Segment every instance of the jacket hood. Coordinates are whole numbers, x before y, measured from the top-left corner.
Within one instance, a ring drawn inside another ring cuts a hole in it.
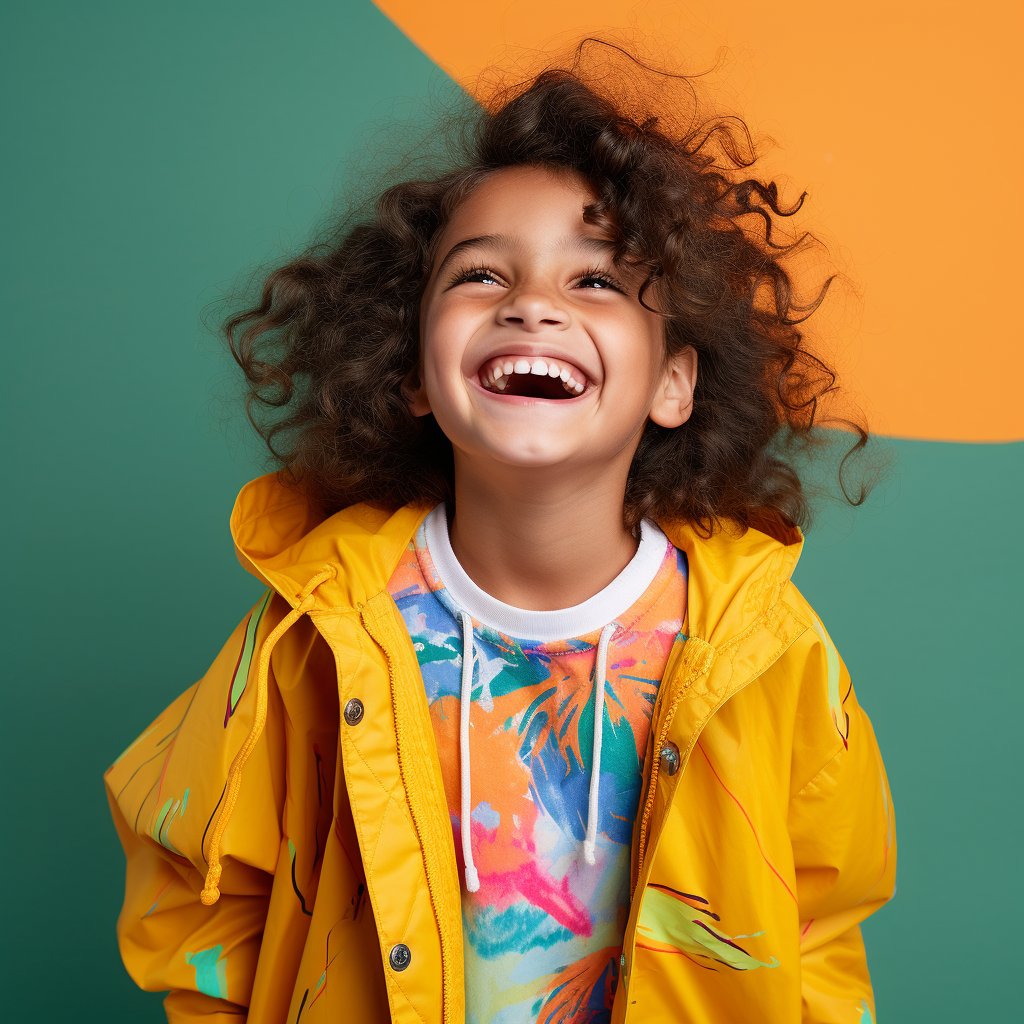
[[[361,502],[325,518],[315,513],[299,489],[285,486],[273,472],[249,482],[239,493],[231,517],[231,530],[239,560],[247,570],[295,606],[311,580],[327,566],[337,567],[334,576],[316,588],[313,608],[336,611],[359,608],[385,588],[403,552],[432,505],[410,503],[392,514]],[[687,519],[658,520],[658,524],[674,545],[686,553],[690,569],[688,605],[689,633],[717,647],[746,628],[780,599],[800,556],[804,539],[800,529],[770,522],[746,529],[729,519],[710,539],[702,536]]]

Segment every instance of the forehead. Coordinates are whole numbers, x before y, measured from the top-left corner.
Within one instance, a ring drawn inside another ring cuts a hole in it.
[[[571,169],[553,169],[533,164],[501,169],[493,173],[461,202],[436,240],[432,257],[432,279],[459,253],[467,249],[493,248],[520,255],[530,252],[566,253],[571,250],[586,250],[593,255],[610,252],[616,246],[605,227],[584,222],[583,209],[598,198],[584,176]]]
[[[540,166],[521,166],[501,169],[488,176],[455,210],[442,233],[442,241],[450,239],[456,234],[475,233],[535,233],[546,225],[587,235],[602,234],[596,226],[586,224],[583,219],[584,206],[595,201],[596,196],[586,179],[577,172],[567,169],[558,171]]]

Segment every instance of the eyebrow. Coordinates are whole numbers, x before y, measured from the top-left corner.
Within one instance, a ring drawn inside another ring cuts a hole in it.
[[[439,278],[446,267],[460,254],[470,249],[489,247],[521,255],[525,248],[520,238],[504,234],[488,234],[462,240],[453,245],[437,268],[435,278]],[[598,238],[591,236],[561,236],[556,252],[563,253],[573,249],[605,254],[614,251],[619,244],[614,240]]]

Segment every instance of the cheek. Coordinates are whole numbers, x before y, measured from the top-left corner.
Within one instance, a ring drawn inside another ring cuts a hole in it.
[[[421,323],[420,334],[420,359],[423,370],[426,377],[433,377],[444,364],[446,357],[447,342],[451,334],[450,329],[441,316],[434,316]]]
[[[607,371],[614,375],[623,394],[635,397],[638,402],[645,399],[648,391],[655,387],[664,364],[663,341],[660,334],[661,324],[655,330],[649,322],[633,322],[624,324],[617,343],[608,347]]]
[[[453,360],[459,360],[473,329],[473,323],[467,310],[453,305],[440,308],[426,321],[421,331],[421,342],[423,349],[436,364],[448,364]]]
[[[431,402],[436,406],[435,412],[456,405],[461,406],[465,390],[464,373],[470,376],[473,368],[465,364],[466,341],[469,336],[463,318],[457,315],[451,315],[446,311],[438,311],[437,315],[422,325],[420,334],[422,378]]]

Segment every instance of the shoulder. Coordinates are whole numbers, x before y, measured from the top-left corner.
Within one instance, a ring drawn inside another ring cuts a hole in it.
[[[316,677],[329,671],[333,663],[314,626],[304,617],[282,635],[271,651],[267,641],[290,609],[288,603],[271,589],[262,594],[235,627],[201,679],[188,688],[155,719],[112,764],[104,776],[109,795],[131,830],[201,869],[209,823],[223,795],[228,769],[250,732],[256,712],[261,654],[266,658],[267,712],[265,731],[246,768],[249,779],[263,777],[264,785],[249,785],[248,790],[265,809],[253,808],[251,813],[271,827],[275,801],[265,799],[267,787],[276,793],[280,788],[272,779],[286,731],[307,714],[337,715],[337,694]],[[242,801],[248,803],[244,785]]]
[[[796,689],[792,757],[792,795],[820,794],[823,789],[864,785],[876,793],[879,774],[884,777],[878,745],[870,718],[858,700],[854,678],[822,619],[791,580],[782,596],[788,613],[808,626],[787,653],[791,683]]]
[[[792,758],[794,787],[797,791],[824,766],[848,748],[852,719],[859,714],[850,673],[823,621],[802,593],[790,579],[782,590],[777,611],[778,617],[786,621],[795,638],[775,664],[765,674],[762,684],[767,691],[766,698],[784,701],[792,717]]]

